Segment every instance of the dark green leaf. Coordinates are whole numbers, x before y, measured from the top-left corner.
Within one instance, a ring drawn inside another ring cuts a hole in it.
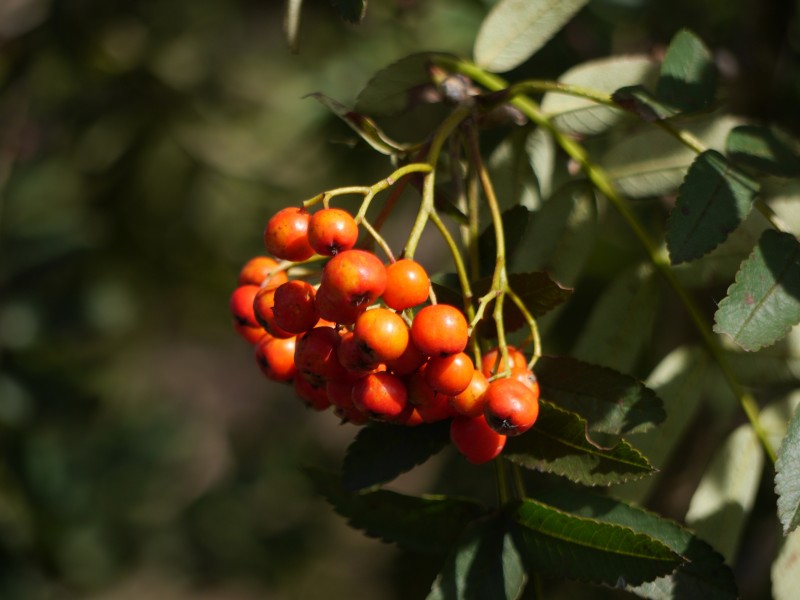
[[[684,562],[680,555],[653,537],[634,531],[630,528],[568,513],[533,499],[527,499],[508,510],[514,523],[511,529],[514,541],[527,567],[548,575],[615,586],[637,585],[670,573]]]
[[[640,85],[622,87],[612,94],[612,100],[622,108],[637,115],[642,119],[649,122],[662,120],[674,115],[675,111],[671,108],[660,103],[647,89]]]
[[[486,515],[489,509],[478,503],[468,500],[438,496],[415,497],[384,490],[361,493],[347,493],[341,486],[337,475],[314,469],[310,474],[317,490],[352,527],[363,531],[368,535],[413,551],[443,553],[449,552],[467,526],[473,521]]]
[[[778,495],[778,515],[783,526],[784,534],[787,535],[797,528],[800,523],[800,410],[796,409],[791,419],[788,432],[781,445],[776,463],[775,490]]]
[[[729,288],[715,315],[714,332],[728,334],[744,350],[753,351],[772,344],[786,335],[789,330],[800,321],[800,244],[792,234],[766,230],[749,258],[743,262],[734,282]]]
[[[488,164],[499,206],[502,211],[508,210],[517,205],[530,209],[537,207],[539,202],[539,193],[536,176],[533,171],[527,145],[527,138],[525,130],[516,130],[497,146],[490,156]],[[511,245],[507,244],[507,249],[512,249]],[[483,255],[484,259],[491,258]]]
[[[526,576],[521,559],[506,528],[505,520],[499,516],[474,523],[467,529],[448,559],[433,585],[427,600],[504,600],[518,598],[522,591],[526,581]]]
[[[717,75],[712,56],[701,40],[688,30],[681,30],[672,39],[663,62],[657,87],[657,95],[660,100],[683,111],[693,111],[708,107],[713,102],[716,90]]]
[[[443,449],[449,441],[449,422],[444,421],[413,427],[376,423],[361,429],[347,451],[343,466],[343,482],[345,489],[353,491],[362,489],[387,482],[421,464]]]
[[[655,471],[644,456],[623,439],[612,449],[603,449],[589,442],[586,437],[587,422],[578,415],[560,408],[549,402],[540,399],[540,412],[535,426],[523,435],[508,438],[503,454],[506,459],[523,467],[556,474],[585,485],[610,485],[639,479]]]
[[[379,152],[388,155],[402,154],[409,148],[405,145],[395,142],[386,136],[372,120],[348,108],[339,102],[320,93],[313,93],[306,96],[316,99],[340,118],[374,149]]]
[[[673,573],[629,589],[638,595],[647,598],[691,600],[732,600],[738,597],[735,580],[731,571],[724,563],[722,557],[707,544],[677,523],[637,507],[572,487],[549,491],[535,491],[533,495],[538,499],[570,513],[629,528],[641,534],[645,534],[666,545],[673,551],[689,560]]]
[[[396,113],[408,108],[413,92],[423,86],[431,83],[431,79],[428,69],[430,59],[432,55],[428,53],[419,53],[404,58],[377,72],[369,81],[364,89],[359,93],[355,106],[356,111],[363,114],[378,115],[384,115]]]
[[[367,6],[367,0],[332,0],[333,6],[337,8],[340,15],[344,20],[353,23],[360,23],[365,14]]]
[[[491,10],[482,23],[475,41],[474,52],[475,62],[480,66],[492,72],[506,72],[523,63],[538,50],[556,33],[586,4],[589,0],[500,0]]]
[[[735,230],[748,214],[759,188],[757,183],[738,171],[718,151],[708,150],[699,155],[691,165],[680,188],[676,205],[670,215],[667,225],[666,240],[672,264],[693,260],[709,252],[727,238],[728,234]]]
[[[530,212],[525,206],[516,205],[502,213],[502,219],[505,241],[506,254],[507,258],[512,257],[518,248],[527,229]],[[478,248],[481,261],[481,274],[488,275],[493,272],[496,261],[497,246],[494,228],[490,223],[478,238]]]
[[[654,392],[632,377],[607,368],[582,362],[570,357],[543,356],[538,362],[535,369],[542,391],[542,396],[558,405],[575,412],[587,419],[589,423],[589,430],[614,435],[645,431],[664,420],[665,412],[661,401]]]
[[[587,362],[626,372],[632,370],[641,351],[651,343],[651,333],[659,310],[661,293],[660,283],[650,266],[635,266],[616,277],[596,302],[588,322],[583,328],[579,339],[572,353],[574,357]]]
[[[727,138],[726,151],[729,157],[735,162],[776,176],[793,177],[800,175],[800,158],[792,147],[772,130],[754,125],[743,125],[733,129]]]

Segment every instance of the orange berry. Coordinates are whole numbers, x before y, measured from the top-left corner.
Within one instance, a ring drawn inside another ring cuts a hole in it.
[[[404,310],[424,303],[428,298],[430,285],[430,281],[427,273],[423,267],[415,261],[410,259],[401,259],[386,267],[387,282],[382,298],[386,305],[395,310]]]
[[[456,307],[445,304],[425,306],[414,318],[411,329],[411,336],[418,348],[424,353],[430,356],[445,356],[462,352],[466,347],[469,338],[468,325],[464,316]]]

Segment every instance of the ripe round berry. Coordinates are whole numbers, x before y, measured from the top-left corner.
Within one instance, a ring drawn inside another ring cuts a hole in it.
[[[466,389],[450,398],[450,404],[457,413],[469,417],[476,417],[482,415],[484,411],[485,401],[485,394],[489,386],[486,376],[479,370],[475,369],[469,384]]]
[[[524,433],[534,424],[538,416],[539,408],[538,399],[532,390],[524,384],[516,379],[506,378],[491,382],[485,396],[484,414],[490,427],[499,433],[510,436],[514,436]]]
[[[425,405],[416,406],[415,409],[419,414],[423,422],[428,423],[434,423],[455,416],[455,412],[449,402],[449,398],[441,394],[435,394],[433,402]]]
[[[484,375],[488,378],[496,374],[502,374],[505,370],[506,366],[504,362],[499,348],[495,347],[490,350],[483,355],[481,361],[481,369]],[[527,362],[524,354],[513,346],[507,347],[512,370],[518,368],[527,368]]]
[[[385,372],[379,372],[367,376],[357,381],[353,389],[352,401],[357,408],[372,418],[378,420],[390,421],[400,417],[407,405],[407,390],[405,384],[400,378]]]
[[[297,397],[305,403],[308,407],[318,411],[323,411],[330,407],[330,403],[327,395],[325,386],[315,384],[298,375],[293,380],[293,388]]]
[[[340,340],[339,334],[331,327],[316,327],[298,336],[295,350],[294,361],[300,375],[316,385],[324,387],[327,380],[334,379],[343,379],[347,378],[347,372],[338,360],[337,351]]]
[[[411,403],[418,407],[434,405],[439,403],[443,399],[447,400],[447,396],[437,392],[428,384],[425,377],[424,370],[411,374],[406,380],[408,392],[408,398]]]
[[[341,302],[363,311],[377,299],[384,291],[386,284],[386,270],[379,258],[370,252],[359,250],[348,250],[339,253],[328,262],[323,269],[321,277],[321,287],[325,288],[331,301]]]
[[[427,362],[427,356],[421,352],[410,338],[406,348],[399,358],[386,361],[386,366],[393,374],[402,376],[411,374],[419,370]]]
[[[366,308],[366,306],[353,306],[333,293],[322,283],[317,290],[315,299],[318,312],[321,318],[334,323],[349,325],[354,323],[357,318]]]
[[[403,310],[416,306],[425,302],[429,296],[430,281],[426,271],[419,263],[410,259],[402,259],[386,267],[387,282],[382,298],[386,305],[395,310]]]
[[[532,390],[538,401],[540,394],[540,389],[538,381],[534,373],[526,367],[524,368],[512,368],[510,377],[521,382]]]
[[[346,369],[348,373],[357,376],[362,376],[370,373],[376,371],[380,361],[365,350],[362,344],[355,336],[353,332],[345,332],[341,337],[337,352],[337,356],[342,366]]]
[[[482,464],[495,458],[501,453],[506,441],[506,436],[498,433],[489,427],[483,415],[476,417],[457,416],[451,421],[450,436],[452,442],[458,450],[471,464]]]
[[[255,347],[255,354],[257,363],[263,373],[272,381],[287,382],[292,381],[297,372],[294,360],[296,337],[282,339],[269,336],[261,340]]]
[[[307,232],[311,215],[303,208],[289,207],[279,211],[269,220],[264,233],[264,242],[267,250],[274,256],[280,259],[295,261],[302,261],[308,259],[315,253],[309,243]]]
[[[235,323],[242,326],[258,328],[261,324],[257,320],[254,310],[254,300],[260,289],[257,285],[244,285],[236,288],[230,298],[230,309]]]
[[[274,303],[273,310],[274,320],[278,327],[284,330],[295,334],[304,332],[314,327],[319,320],[319,313],[316,306],[315,299],[316,294],[313,286],[305,281],[293,280],[280,285],[274,292]]]
[[[345,210],[335,208],[321,209],[312,215],[308,227],[308,240],[311,246],[317,253],[327,256],[333,256],[343,251],[352,249],[357,241],[359,232],[358,227],[353,217]]]
[[[281,338],[286,338],[293,337],[295,333],[287,331],[278,326],[275,320],[274,311],[274,303],[275,289],[262,288],[258,290],[253,302],[254,315],[259,324],[269,333],[274,337]]]
[[[239,275],[239,285],[250,284],[272,289],[277,287],[288,280],[288,274],[284,271],[275,271],[279,266],[278,262],[269,257],[262,256],[258,256],[249,260],[242,268]]]
[[[469,385],[475,369],[473,362],[467,354],[461,352],[447,356],[434,356],[428,361],[425,371],[425,377],[428,384],[435,390],[447,396],[453,396],[465,390]]]
[[[437,304],[424,307],[414,318],[411,329],[411,335],[418,348],[424,353],[430,356],[445,356],[462,352],[466,347],[469,338],[468,325],[464,316],[456,307],[445,304]]]
[[[362,313],[355,322],[354,333],[355,337],[362,345],[363,349],[368,356],[374,357],[377,362],[384,362],[398,359],[406,349],[409,344],[409,330],[402,318],[390,310],[383,308],[376,308]]]
[[[272,339],[272,336],[262,327],[260,325],[255,327],[246,325],[242,325],[234,320],[234,328],[241,337],[251,344],[255,344],[261,341],[265,337]]]

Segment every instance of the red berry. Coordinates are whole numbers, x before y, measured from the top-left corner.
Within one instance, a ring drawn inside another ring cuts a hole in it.
[[[274,304],[273,308],[274,320],[277,326],[284,330],[295,334],[304,332],[314,327],[319,320],[319,314],[315,301],[315,291],[313,286],[305,281],[293,280],[280,285],[274,292]]]
[[[308,407],[318,411],[323,411],[330,407],[330,403],[324,385],[317,385],[298,375],[293,379],[293,388],[297,397],[305,403]]]
[[[539,408],[538,398],[531,389],[521,382],[515,379],[508,378],[492,381],[485,395],[484,415],[490,427],[499,433],[506,435],[514,436],[524,433],[534,424],[538,416]]]
[[[254,311],[254,300],[260,289],[257,285],[244,285],[236,288],[232,294],[230,300],[230,309],[235,323],[242,326],[258,328],[260,324],[257,320]]]
[[[460,414],[469,417],[476,417],[482,415],[484,411],[485,401],[485,394],[489,386],[486,376],[480,371],[475,369],[469,384],[466,389],[450,398],[450,403],[455,411]]]
[[[321,318],[334,323],[344,324],[348,325],[354,323],[357,318],[366,308],[366,306],[353,306],[333,293],[322,283],[317,290],[315,299],[317,309]]]
[[[275,288],[289,280],[285,271],[275,271],[280,265],[270,257],[258,256],[249,260],[242,268],[239,275],[239,285],[250,284],[268,288]]]
[[[289,207],[279,211],[269,220],[264,233],[264,242],[267,249],[272,255],[280,259],[295,261],[302,261],[308,259],[315,253],[309,243],[307,232],[311,215],[303,208]]]
[[[427,356],[420,351],[410,338],[402,355],[396,359],[386,361],[387,368],[394,374],[403,376],[412,374],[420,369],[427,362]]]
[[[464,316],[456,307],[444,304],[425,306],[414,318],[411,329],[412,338],[420,350],[430,356],[445,356],[462,352],[466,347],[469,338],[468,325]]]
[[[495,458],[501,453],[506,441],[506,436],[498,433],[489,427],[483,415],[473,418],[462,416],[456,416],[451,423],[450,434],[451,440],[461,454],[470,462],[474,464],[479,464],[487,462]]]
[[[481,369],[484,375],[488,378],[496,374],[502,374],[505,370],[506,366],[504,362],[499,348],[495,347],[490,350],[483,355],[481,361]],[[508,354],[512,370],[518,368],[527,368],[527,362],[524,354],[513,346],[508,345]]]
[[[341,337],[337,352],[337,357],[344,368],[351,374],[358,376],[362,376],[375,371],[380,363],[373,355],[365,351],[363,345],[355,336],[353,332],[345,332]]]
[[[321,209],[312,215],[308,227],[308,240],[311,246],[317,253],[327,256],[333,256],[342,251],[353,249],[358,238],[358,227],[353,217],[345,210],[335,208]]]
[[[363,349],[368,356],[372,356],[378,362],[384,362],[398,359],[406,349],[409,344],[409,330],[402,318],[390,310],[383,308],[375,308],[362,313],[355,322],[354,333],[356,338],[362,345]]]
[[[276,289],[262,288],[258,290],[253,301],[253,305],[255,317],[259,324],[269,333],[273,336],[279,338],[286,338],[293,337],[295,333],[283,329],[276,323],[274,313],[274,298]]]
[[[294,361],[300,375],[316,385],[323,387],[329,379],[347,379],[347,372],[338,360],[337,352],[340,338],[335,329],[328,327],[316,327],[298,336],[295,350]]]
[[[382,298],[386,305],[395,310],[403,310],[416,306],[425,302],[429,296],[430,281],[426,271],[419,263],[410,259],[402,259],[386,267],[387,282]]]
[[[294,362],[294,357],[296,342],[294,337],[282,339],[266,336],[256,345],[255,352],[256,360],[262,372],[271,380],[282,382],[292,381],[297,371]]]
[[[375,420],[391,421],[401,416],[407,405],[407,390],[405,384],[400,378],[385,372],[381,372],[368,375],[357,382],[354,387],[352,399],[355,406]]]
[[[348,250],[339,253],[328,262],[323,269],[321,279],[321,287],[325,288],[330,300],[340,302],[363,311],[377,299],[384,291],[386,284],[386,270],[379,258],[370,252],[359,250]]]
[[[428,361],[425,371],[425,377],[428,384],[435,390],[447,396],[453,396],[465,390],[469,385],[475,370],[473,362],[467,354],[461,352],[447,356],[434,356]]]
[[[510,377],[519,381],[528,387],[533,391],[536,398],[538,399],[540,395],[540,389],[538,381],[534,373],[526,367],[524,368],[518,368],[514,367],[511,371]]]

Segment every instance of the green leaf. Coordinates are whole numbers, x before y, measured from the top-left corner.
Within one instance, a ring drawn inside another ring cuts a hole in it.
[[[515,205],[501,214],[505,240],[506,257],[511,258],[519,247],[528,225],[530,211],[522,205]],[[478,239],[478,247],[481,265],[481,274],[488,275],[493,272],[496,261],[496,253],[497,247],[495,233],[493,224],[489,224],[480,235]]]
[[[313,93],[306,96],[316,99],[340,118],[375,150],[389,156],[405,153],[409,147],[392,140],[382,132],[378,126],[369,118],[349,109],[339,102],[320,93]]]
[[[350,491],[359,490],[387,482],[423,463],[444,448],[449,443],[449,422],[443,421],[414,427],[376,423],[361,429],[347,451],[343,466],[343,486]]]
[[[481,67],[492,72],[506,72],[523,63],[546,43],[556,33],[586,4],[589,0],[500,0],[490,11],[481,25],[476,38],[474,49],[475,62]]]
[[[344,20],[353,23],[360,23],[364,17],[366,12],[367,4],[367,0],[332,0],[333,6],[337,8],[340,15]]]
[[[299,47],[299,30],[302,7],[303,0],[287,0],[287,7],[284,19],[284,30],[288,44],[292,52],[297,52]]]
[[[772,344],[786,335],[789,330],[800,321],[800,242],[790,234],[767,229],[749,258],[743,262],[734,282],[729,288],[715,315],[714,332],[728,334],[744,350],[753,351]]]
[[[536,128],[526,139],[525,147],[530,164],[538,183],[539,201],[535,206],[529,206],[528,208],[538,208],[541,203],[551,195],[553,175],[555,170],[556,152],[555,143],[551,134],[546,129]]]
[[[599,59],[580,64],[565,72],[558,80],[562,83],[591,89],[610,94],[619,88],[629,86],[655,84],[658,68],[657,62],[647,56],[634,55]],[[613,108],[582,97],[550,92],[543,97],[541,108],[551,119],[558,129],[566,133],[578,135],[595,135],[609,129],[627,117],[624,110]]]
[[[665,412],[661,401],[652,390],[634,378],[605,367],[589,364],[570,357],[558,356],[544,356],[537,362],[535,370],[542,390],[542,396],[568,410],[574,411],[588,420],[589,430],[614,435],[645,431],[664,420]]]
[[[393,63],[376,73],[358,95],[354,110],[359,113],[373,115],[386,115],[400,112],[408,107],[413,92],[423,86],[431,84],[431,79],[428,69],[432,53],[418,53],[406,57]]]
[[[708,541],[724,556],[728,564],[733,564],[741,533],[754,504],[763,466],[763,454],[757,437],[750,425],[742,425],[733,432],[718,449],[692,497],[685,521],[699,536]]]
[[[726,151],[731,160],[739,164],[773,175],[785,177],[795,177],[800,175],[800,158],[793,147],[770,129],[754,125],[743,125],[733,129],[728,136],[726,144]]]
[[[650,122],[662,120],[674,116],[675,111],[659,102],[644,86],[638,85],[622,87],[612,94],[612,100],[625,110],[633,113],[643,120]]]
[[[415,497],[384,490],[361,493],[348,493],[341,486],[337,475],[313,468],[309,473],[317,490],[352,527],[363,531],[368,535],[413,551],[421,552],[448,553],[470,523],[488,514],[488,509],[479,503],[468,500],[438,496]]]
[[[624,136],[603,155],[598,161],[615,183],[620,192],[633,198],[662,195],[674,192],[682,182],[689,167],[697,156],[694,151],[662,130],[649,125],[638,131]],[[708,148],[722,148],[728,133],[740,121],[724,115],[673,121],[675,126],[691,134]]]
[[[778,515],[783,526],[784,535],[787,535],[796,529],[800,521],[800,410],[795,409],[791,419],[788,432],[780,447],[776,464],[775,489],[778,496]]]
[[[474,523],[467,529],[450,556],[433,584],[428,600],[460,600],[464,599],[487,600],[502,600],[518,598],[522,592],[526,581],[526,576],[521,559],[506,529],[504,520],[500,516]]]
[[[511,529],[514,541],[527,567],[552,577],[561,577],[615,586],[640,584],[670,573],[683,563],[683,559],[665,544],[646,534],[635,532],[630,528],[568,513],[533,499],[527,499],[508,510],[513,523]]]
[[[732,571],[725,565],[721,556],[710,546],[679,524],[643,509],[573,487],[547,491],[539,489],[533,493],[536,498],[557,508],[577,515],[628,528],[640,534],[644,534],[664,544],[674,552],[687,559],[674,573],[660,577],[651,582],[632,587],[630,581],[628,589],[642,597],[655,599],[706,600],[734,600],[738,595]]]
[[[707,150],[700,154],[691,165],[680,188],[676,204],[667,222],[666,240],[672,264],[690,261],[705,255],[726,239],[729,233],[736,229],[749,213],[759,188],[757,183],[737,170],[719,153],[713,150]]]
[[[712,56],[701,40],[691,32],[685,29],[678,32],[673,38],[668,48],[661,70],[656,92],[659,99],[685,112],[699,110],[707,107],[713,102],[716,90],[717,75]]]
[[[797,592],[800,587],[800,571],[797,567],[797,562],[800,558],[800,530],[795,530],[786,537],[777,557],[772,566],[771,572],[772,588],[772,596],[774,600],[796,600]]]
[[[632,370],[642,349],[650,343],[652,330],[659,310],[661,294],[660,281],[656,279],[653,269],[646,265],[633,267],[617,277],[605,291],[596,303],[587,324],[583,327],[581,335],[572,353],[574,357],[586,362],[608,367],[624,372]]]
[[[502,210],[507,210],[518,205],[531,209],[537,208],[540,202],[537,186],[536,176],[533,172],[527,152],[525,131],[515,131],[499,144],[491,154],[488,163],[498,202]],[[507,249],[513,248],[507,243]]]
[[[612,449],[603,449],[591,443],[586,438],[587,422],[578,415],[558,407],[544,400],[540,400],[540,412],[535,426],[523,435],[508,438],[503,454],[506,459],[525,468],[556,474],[585,485],[610,485],[639,479],[655,472],[646,458],[623,439]]]

